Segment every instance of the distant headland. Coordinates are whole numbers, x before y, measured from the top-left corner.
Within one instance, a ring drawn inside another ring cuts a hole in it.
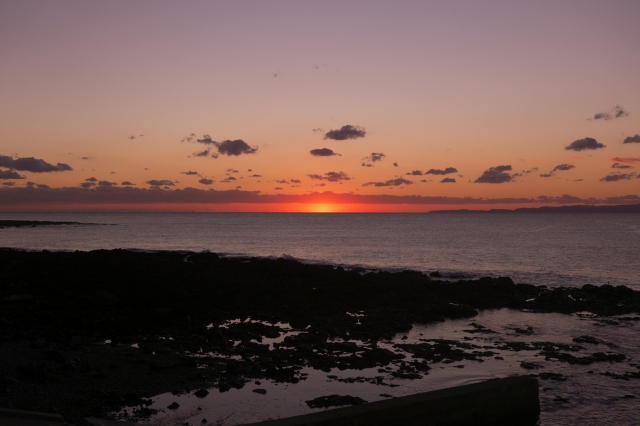
[[[475,210],[464,209],[454,210],[434,210],[429,213],[518,213],[640,213],[640,204],[635,204],[633,205],[606,205],[602,206],[586,205],[562,206],[553,207],[551,206],[546,206],[534,208],[518,208],[513,210],[505,209]]]

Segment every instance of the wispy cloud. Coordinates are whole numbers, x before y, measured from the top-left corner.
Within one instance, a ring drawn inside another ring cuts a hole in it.
[[[628,173],[630,174],[622,173],[610,173],[610,174],[600,179],[600,181],[607,182],[615,182],[623,180],[629,180],[632,178],[636,177],[636,173]]]
[[[540,174],[540,176],[546,178],[554,176],[556,171],[567,171],[575,168],[575,166],[571,164],[561,164],[557,166],[547,174]]]
[[[394,187],[404,185],[409,185],[413,184],[413,182],[405,179],[403,178],[398,178],[394,179],[388,180],[384,182],[368,182],[363,184],[362,186],[388,187]]]
[[[372,163],[374,163],[378,161],[381,161],[386,155],[382,153],[378,153],[374,152],[369,155],[361,159],[364,161],[368,161]]]
[[[334,182],[347,181],[352,179],[345,173],[341,171],[339,172],[335,172],[331,171],[324,174],[325,175],[312,174],[306,175],[310,178],[314,180],[325,180],[330,182]]]
[[[602,120],[607,121],[622,117],[626,117],[630,114],[628,112],[618,105],[617,105],[608,112],[601,112],[596,114],[588,120]]]
[[[640,163],[640,157],[614,157],[609,160],[616,162],[629,164]]]
[[[175,186],[174,182],[170,180],[151,180],[146,182],[149,185],[153,187],[168,186]]]

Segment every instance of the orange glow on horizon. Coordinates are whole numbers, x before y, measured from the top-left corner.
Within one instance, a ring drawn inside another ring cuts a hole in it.
[[[463,205],[409,204],[350,204],[328,203],[234,203],[204,204],[141,204],[137,205],[125,204],[95,204],[91,205],[71,204],[55,204],[20,206],[15,206],[0,208],[0,212],[145,212],[171,213],[169,212],[220,213],[324,213],[425,213],[440,210],[466,210],[485,211],[494,209],[511,210],[519,208],[536,208],[544,206],[560,206],[564,204],[527,204]]]

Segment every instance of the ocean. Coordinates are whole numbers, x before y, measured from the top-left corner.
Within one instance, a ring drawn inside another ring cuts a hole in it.
[[[101,226],[52,226],[29,228],[11,228],[0,230],[0,246],[33,250],[88,250],[117,248],[147,250],[210,251],[230,256],[292,257],[301,261],[389,270],[411,269],[426,272],[438,271],[445,277],[509,276],[517,283],[553,286],[573,286],[611,284],[640,288],[640,215],[595,213],[572,214],[554,213],[478,213],[349,214],[333,213],[0,213],[0,219],[71,221],[97,224]]]
[[[475,213],[389,214],[191,213],[0,213],[0,219],[75,221],[94,225],[56,226],[0,229],[0,246],[33,250],[87,250],[116,248],[146,250],[210,251],[229,256],[291,257],[300,261],[387,270],[439,271],[444,280],[488,276],[509,276],[516,282],[551,286],[624,285],[640,291],[640,215],[628,214]],[[352,371],[335,369],[328,373],[306,367],[307,379],[297,384],[261,383],[267,395],[252,393],[253,384],[223,393],[213,390],[205,399],[168,393],[154,396],[152,408],[162,409],[152,420],[158,425],[201,424],[202,418],[215,425],[232,425],[311,412],[303,401],[328,394],[350,394],[371,401],[513,375],[537,374],[540,381],[541,414],[539,425],[638,425],[640,416],[640,343],[638,315],[604,319],[585,312],[572,315],[535,313],[505,309],[483,311],[475,318],[416,326],[409,332],[379,345],[395,351],[395,343],[418,343],[431,339],[449,339],[498,353],[482,362],[433,363],[431,372],[420,379],[384,378],[392,387],[381,387],[366,381],[381,374],[375,369]],[[534,348],[518,351],[504,349],[508,343],[575,345],[579,336],[591,336],[574,355],[583,356],[598,352],[623,354],[626,358],[623,362],[595,362],[584,366],[545,358]],[[471,321],[493,331],[488,334],[469,332]],[[173,402],[179,402],[180,410],[162,410]],[[524,335],[516,330],[530,330]]]

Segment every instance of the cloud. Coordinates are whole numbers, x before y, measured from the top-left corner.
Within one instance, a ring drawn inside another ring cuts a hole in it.
[[[290,181],[291,183],[300,184],[301,182],[301,180],[295,179],[291,179]]]
[[[324,130],[321,128],[320,127],[312,129],[313,132],[319,132],[324,133]]]
[[[181,174],[190,175],[195,175],[199,174],[195,171],[188,171],[186,172],[180,172]]]
[[[11,181],[6,181],[8,182],[3,182],[2,185],[7,187],[14,186],[15,186],[15,182]]]
[[[195,133],[191,133],[191,134],[181,139],[181,143],[187,142],[188,143],[192,142],[196,137],[196,135]]]
[[[205,150],[193,153],[192,155],[195,157],[208,157],[211,151],[210,149],[205,149]],[[212,154],[213,159],[214,158],[217,158],[217,154]]]
[[[441,183],[456,183],[456,179],[454,178],[445,178],[441,180]]]
[[[623,142],[624,144],[635,143],[640,143],[640,135],[638,134],[637,134],[633,136],[626,137]]]
[[[512,176],[505,172],[513,169],[510,165],[503,165],[501,166],[492,167],[484,171],[480,177],[475,180],[475,183],[482,183],[499,184],[508,182],[512,181]]]
[[[393,165],[395,167],[399,167],[397,162],[394,162]]]
[[[414,170],[411,172],[406,173],[406,175],[418,176],[422,176],[423,174],[423,172],[419,170]]]
[[[612,161],[620,163],[625,163],[629,164],[640,163],[640,157],[615,157],[610,159]]]
[[[85,181],[88,182],[97,182],[98,180],[98,179],[94,177],[89,177],[91,178],[86,178]]]
[[[73,170],[69,165],[62,163],[58,163],[55,166],[42,160],[31,157],[19,158],[14,159],[9,156],[0,155],[0,167],[4,167],[15,170],[22,171],[26,171],[34,173],[60,172]]]
[[[348,125],[344,125],[338,131],[333,129],[329,131],[324,135],[324,139],[341,140],[353,139],[362,138],[366,136],[366,131],[363,127]]]
[[[198,181],[200,184],[207,185],[211,185],[214,181],[210,179],[203,178]]]
[[[281,190],[284,188],[279,187],[275,187],[274,190]]]
[[[137,185],[128,181],[124,181],[120,184],[123,186],[132,186]]]
[[[103,187],[112,187],[117,186],[117,183],[113,182],[111,182],[103,180],[98,182],[98,186]]]
[[[552,172],[559,171],[567,171],[572,169],[576,167],[575,166],[571,164],[560,164],[553,169]]]
[[[351,178],[345,173],[341,171],[339,172],[327,172],[323,176],[316,174],[312,174],[306,175],[311,178],[315,180],[325,180],[331,182],[337,182],[351,180]]]
[[[634,173],[627,174],[621,173],[610,173],[610,174],[600,179],[600,181],[607,182],[615,182],[623,180],[628,180],[636,176],[636,174]]]
[[[222,182],[228,183],[229,182],[238,180],[236,178],[232,176],[228,176],[228,177],[221,181]]]
[[[96,186],[96,183],[90,182],[84,182],[79,184],[80,186],[81,187],[86,189],[89,188]]]
[[[577,140],[565,147],[565,150],[581,151],[586,150],[594,150],[606,147],[606,145],[599,143],[596,139],[587,137],[586,138]]]
[[[19,174],[13,170],[0,170],[0,180],[13,179],[25,179],[26,177]]]
[[[146,182],[149,185],[153,187],[166,186],[175,186],[174,183],[170,180],[151,180]]]
[[[238,156],[244,154],[254,154],[258,149],[257,147],[253,148],[248,145],[247,143],[242,140],[226,140],[216,145],[218,146],[218,150],[221,154],[229,156]]]
[[[531,173],[539,170],[538,167],[533,167],[532,169],[526,170],[522,170],[522,173],[525,174],[529,174]]]
[[[627,116],[630,114],[618,105],[617,105],[609,112],[602,112],[598,113],[593,116],[592,120],[603,120],[607,121],[618,118]]]
[[[248,177],[259,178],[263,176],[258,174],[254,174]]]
[[[626,169],[633,168],[633,166],[628,165],[616,162],[612,164],[611,168],[620,169]]]
[[[337,153],[336,154],[333,150],[326,148],[322,148],[318,149],[314,149],[309,152],[313,156],[321,157],[336,156],[341,156],[341,154]]]
[[[448,167],[443,170],[439,169],[431,169],[424,173],[426,174],[441,175],[445,175],[453,173],[457,173],[459,171],[455,168],[451,167]]]
[[[128,139],[133,140],[136,138],[134,135],[132,135],[128,137]]]
[[[206,145],[211,145],[216,147],[219,154],[230,156],[238,156],[244,154],[253,154],[257,152],[258,147],[251,147],[244,141],[240,139],[236,140],[226,140],[219,142],[212,140],[211,135],[206,134],[200,139],[196,139],[195,142]],[[218,158],[218,154],[212,153],[210,148],[208,148],[203,151],[195,153],[192,156],[201,157],[210,156],[213,158]],[[195,139],[195,135],[191,133],[191,135],[182,139],[181,142],[191,142]]]
[[[368,182],[362,185],[363,186],[387,187],[393,186],[393,187],[397,186],[414,184],[413,183],[413,182],[405,179],[403,178],[395,178],[397,179],[388,180],[385,182]]]
[[[640,203],[640,196],[636,195],[627,195],[623,196],[609,197],[604,200],[604,203],[609,204],[636,204]]]
[[[386,155],[382,153],[378,153],[375,152],[371,153],[372,154],[361,159],[365,161],[371,161],[369,162],[374,163],[377,161],[381,161],[383,157],[386,157]]]
[[[363,167],[374,167],[374,165],[369,163],[364,163],[364,162],[360,165]]]
[[[575,166],[571,164],[561,164],[557,166],[553,169],[553,170],[546,174],[540,174],[540,176],[546,178],[554,176],[556,171],[567,171],[575,168]],[[512,175],[513,178],[516,175]]]
[[[283,179],[284,180],[276,180],[276,183],[284,184],[288,184],[289,183],[288,181]]]
[[[229,169],[224,170],[229,173],[239,173],[239,171],[231,168]]]

